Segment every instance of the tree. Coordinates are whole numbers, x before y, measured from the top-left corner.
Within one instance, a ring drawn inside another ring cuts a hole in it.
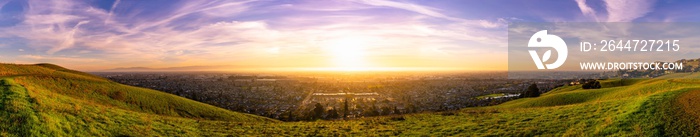
[[[313,110],[313,115],[314,119],[317,119],[322,118],[325,112],[325,108],[319,103],[318,102],[315,106],[315,108]]]
[[[348,99],[346,98],[344,103],[344,107],[343,118],[347,118],[347,117],[349,113]]]
[[[394,114],[401,114],[400,110],[398,110],[398,109],[395,105],[394,108]]]
[[[406,108],[406,112],[404,113],[413,113],[417,112],[416,107],[411,103],[409,104],[408,104]]]
[[[536,84],[534,84],[534,83],[530,85],[524,93],[519,96],[521,97],[536,97],[540,96],[539,88],[538,88]]]
[[[381,110],[380,115],[388,115],[392,113],[390,108],[386,106],[382,106],[384,107],[381,107]]]
[[[333,108],[329,110],[328,113],[327,119],[336,119],[340,117],[340,115],[338,113],[337,109]]]
[[[600,89],[602,87],[599,81],[595,80],[591,80],[593,79],[589,80],[583,84],[582,83],[582,88],[585,89]]]
[[[287,111],[287,119],[285,120],[290,121],[294,121],[294,119],[295,121],[293,112],[291,109]]]
[[[372,104],[372,105],[369,109],[364,112],[364,116],[378,116],[380,114],[378,109],[375,104]]]
[[[372,106],[370,108],[370,112],[373,116],[377,116],[381,114],[380,111],[381,111],[379,106],[378,108],[376,105],[377,104],[372,104]]]

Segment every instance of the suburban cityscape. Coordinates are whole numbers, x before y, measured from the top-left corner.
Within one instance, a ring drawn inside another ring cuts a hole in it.
[[[158,90],[235,111],[259,115],[286,121],[295,121],[321,119],[333,120],[386,115],[456,110],[467,107],[484,106],[493,105],[517,98],[532,84],[536,84],[540,92],[545,92],[556,87],[570,84],[570,80],[544,80],[508,79],[505,72],[438,73],[419,73],[399,72],[395,73],[361,72],[296,73],[280,74],[245,74],[205,72],[101,72],[96,74],[119,83]]]

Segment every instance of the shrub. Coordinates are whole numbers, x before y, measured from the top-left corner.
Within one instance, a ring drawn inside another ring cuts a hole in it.
[[[534,83],[530,85],[524,93],[519,96],[522,97],[536,97],[540,96],[541,92],[540,94],[539,89],[536,84],[535,85]]]
[[[583,87],[581,88],[586,89],[600,89],[602,87],[599,81],[595,80],[589,80],[581,86]]]
[[[404,116],[393,116],[389,118],[391,119],[389,120],[396,121],[402,121],[406,120]]]

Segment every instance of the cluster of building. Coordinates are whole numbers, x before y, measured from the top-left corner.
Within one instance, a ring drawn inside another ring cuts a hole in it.
[[[334,112],[345,118],[400,114],[430,111],[454,110],[467,107],[493,105],[518,97],[510,95],[520,94],[531,84],[536,83],[542,92],[564,84],[566,81],[552,80],[535,80],[507,79],[505,72],[479,73],[447,73],[427,74],[419,73],[393,74],[331,74],[327,73],[317,74],[282,74],[274,75],[252,74],[218,73],[158,73],[113,72],[96,74],[120,83],[158,90],[236,111],[254,114],[284,120],[306,120],[311,116],[310,112],[320,105],[327,111],[326,116],[335,116]],[[475,97],[496,93],[502,93],[508,95],[503,97],[481,98]],[[339,117],[326,117],[331,120]]]

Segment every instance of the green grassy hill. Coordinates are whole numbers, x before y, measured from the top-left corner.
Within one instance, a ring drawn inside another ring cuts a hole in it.
[[[51,64],[21,65],[0,64],[0,117],[0,130],[0,136],[53,135],[63,136],[74,135],[88,135],[111,136],[125,135],[130,136],[159,135],[206,135],[207,133],[202,133],[198,121],[204,120],[234,122],[252,122],[261,123],[276,122],[275,120],[253,115],[234,112],[158,91],[119,84],[102,78],[85,73],[71,70]]]
[[[6,65],[0,65],[0,110],[0,132],[0,136],[15,135],[83,135],[114,136],[118,135],[139,136],[211,136],[244,135],[260,136],[277,135],[302,136],[311,135],[327,136],[354,135],[392,135],[411,136],[421,135],[444,136],[531,136],[535,135],[576,136],[700,136],[700,74],[682,73],[672,74],[653,79],[611,79],[602,81],[603,88],[584,90],[579,86],[564,86],[542,95],[541,97],[520,99],[489,107],[469,108],[458,111],[367,118],[344,121],[280,122],[260,117],[228,111],[208,105],[156,91],[123,85],[84,73],[72,71],[51,64],[25,65]]]

